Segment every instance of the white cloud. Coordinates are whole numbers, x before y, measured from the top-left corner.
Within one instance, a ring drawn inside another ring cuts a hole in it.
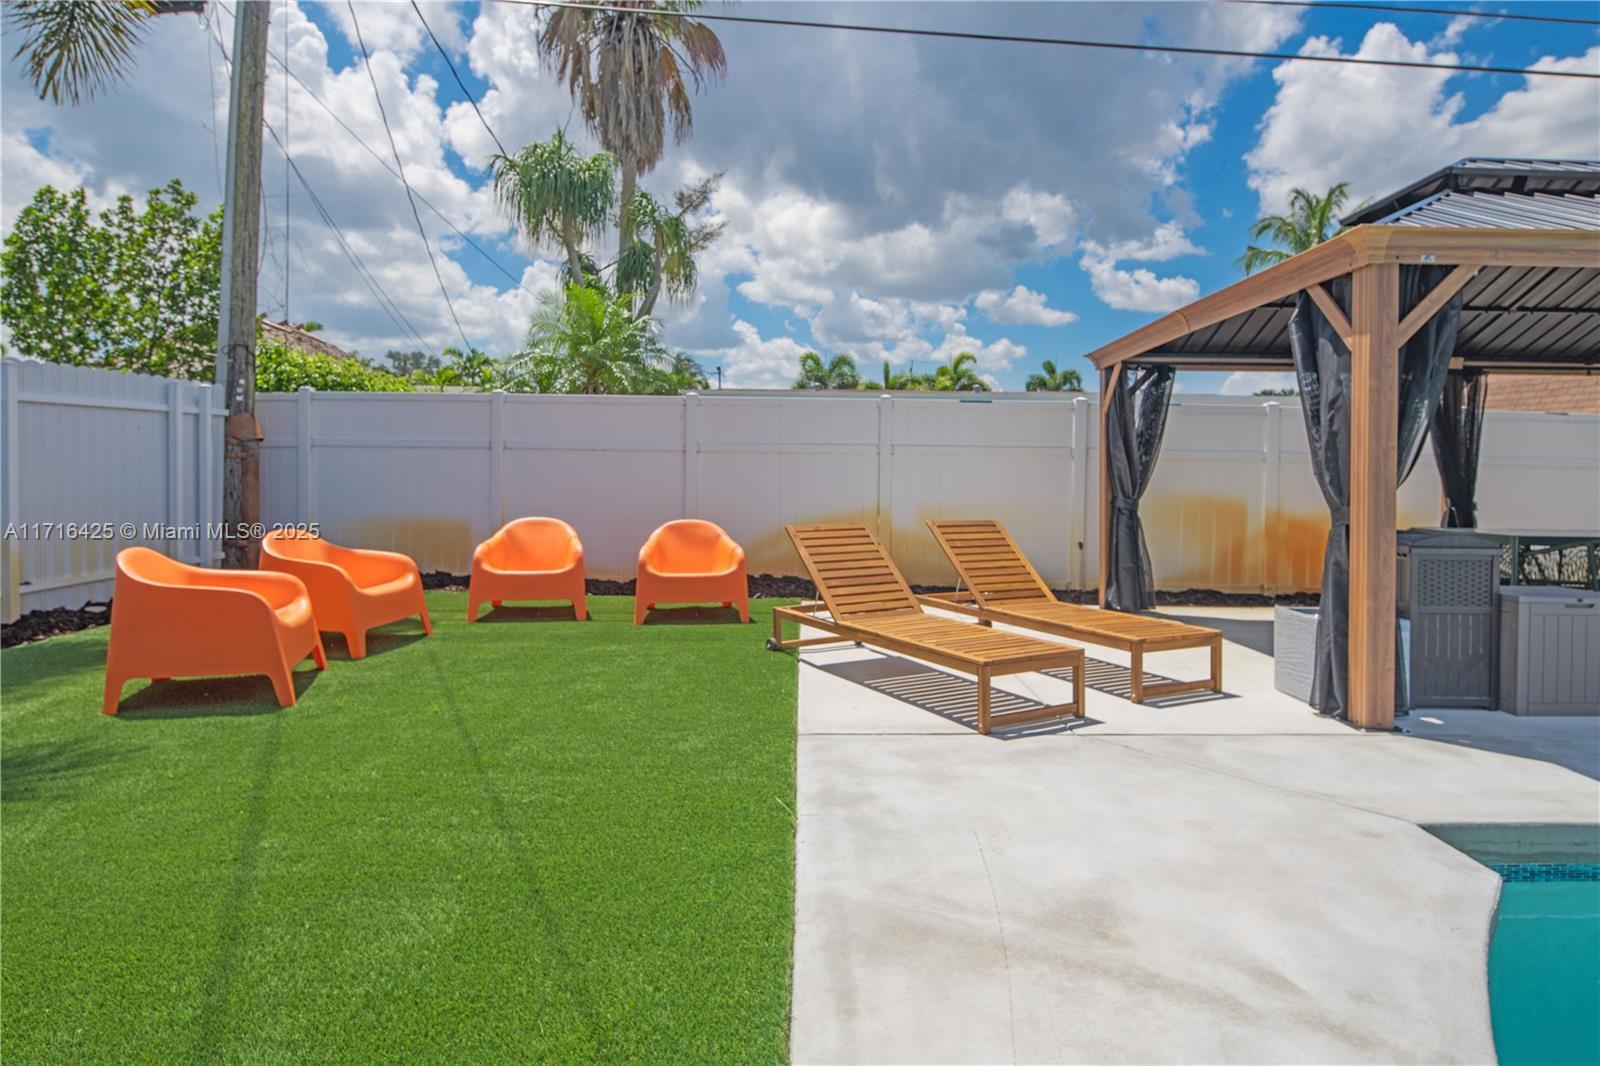
[[[1352,203],[1393,190],[1456,159],[1471,156],[1595,158],[1600,152],[1600,96],[1589,81],[1560,78],[1530,78],[1477,117],[1465,118],[1466,98],[1449,90],[1454,72],[1288,61],[1274,69],[1277,95],[1262,121],[1258,142],[1245,158],[1263,213],[1282,210],[1295,186],[1321,191],[1340,181],[1352,181]],[[1344,53],[1341,40],[1315,36],[1301,47],[1302,55],[1342,55],[1437,63],[1457,61],[1457,54],[1443,47],[1455,39],[1447,35],[1437,50],[1424,41],[1412,41],[1392,23],[1379,23],[1369,30],[1354,53]],[[1582,56],[1546,57],[1532,65],[1539,68],[1592,71],[1600,60],[1600,47],[1591,47]]]
[[[1092,288],[1097,297],[1114,309],[1149,312],[1165,312],[1173,310],[1195,299],[1200,294],[1198,281],[1185,276],[1160,277],[1147,268],[1119,269],[1114,260],[1089,250],[1080,260],[1080,265],[1089,275]]]
[[[1010,293],[999,290],[985,290],[975,298],[974,305],[996,324],[1022,324],[1048,326],[1060,326],[1076,321],[1078,317],[1075,313],[1049,308],[1045,295],[1018,284]]]
[[[1218,389],[1221,395],[1237,396],[1242,395],[1254,395],[1264,389],[1275,389],[1294,388],[1297,384],[1296,377],[1293,373],[1236,371],[1230,374]]]
[[[763,338],[757,328],[744,320],[736,320],[731,326],[737,342],[721,348],[697,350],[693,353],[709,372],[714,366],[722,366],[724,384],[734,388],[782,388],[792,383],[797,373],[799,356],[808,348],[788,337]]]

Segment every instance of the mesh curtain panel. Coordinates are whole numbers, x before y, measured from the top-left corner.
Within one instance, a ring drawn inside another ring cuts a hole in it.
[[[1444,391],[1434,415],[1432,427],[1432,445],[1445,496],[1441,526],[1448,528],[1477,528],[1475,494],[1487,387],[1486,376],[1480,371],[1450,371]]]
[[[1290,339],[1315,477],[1330,510],[1331,526],[1325,550],[1311,702],[1323,714],[1343,718],[1348,707],[1349,507],[1351,363],[1349,350],[1306,293],[1299,294],[1290,325]],[[1402,483],[1415,465],[1442,393],[1459,325],[1461,296],[1459,292],[1403,346],[1398,354],[1398,419],[1397,478]],[[1402,319],[1451,270],[1447,267],[1405,265],[1399,269],[1399,314]],[[1348,315],[1351,284],[1347,276],[1328,282],[1324,287]],[[1405,707],[1404,670],[1396,670],[1397,707]]]
[[[1173,368],[1161,365],[1135,373],[1133,367],[1125,367],[1117,374],[1117,384],[1107,401],[1107,442],[1110,479],[1111,520],[1108,573],[1106,577],[1106,606],[1121,611],[1142,611],[1154,606],[1153,575],[1137,505],[1149,484],[1161,446],[1174,377]]]

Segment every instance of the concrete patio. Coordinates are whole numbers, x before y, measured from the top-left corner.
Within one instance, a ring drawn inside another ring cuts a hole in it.
[[[1136,707],[1113,693],[1126,690],[1126,658],[1091,646],[1089,718],[978,737],[968,725],[976,703],[972,683],[920,664],[858,648],[806,650],[800,666],[796,941],[792,1049],[795,1062],[1483,1062],[1494,1060],[1484,969],[1499,877],[1417,826],[1440,823],[1595,823],[1600,815],[1600,720],[1524,719],[1491,712],[1417,712],[1394,734],[1363,734],[1322,718],[1271,687],[1270,611],[1210,609],[1176,612],[1225,628],[1225,692]],[[1066,699],[1068,681],[1032,674],[1002,682],[1019,702]],[[1171,652],[1146,664],[1170,678],[1204,677],[1204,652]]]

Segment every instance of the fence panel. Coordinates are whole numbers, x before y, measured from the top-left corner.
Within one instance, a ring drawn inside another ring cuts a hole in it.
[[[111,597],[115,553],[130,545],[146,545],[189,563],[211,564],[220,559],[220,539],[210,526],[219,522],[223,414],[210,385],[6,357],[0,364],[0,405],[4,424],[3,557],[0,616],[9,621],[24,612],[57,607],[74,608]]]

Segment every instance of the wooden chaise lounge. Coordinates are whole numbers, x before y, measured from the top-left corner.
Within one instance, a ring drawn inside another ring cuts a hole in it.
[[[766,644],[772,651],[826,643],[857,642],[976,676],[978,697],[978,733],[989,734],[992,728],[1062,716],[1084,716],[1084,655],[1082,650],[1021,635],[999,632],[925,612],[894,564],[867,526],[842,524],[794,525],[786,529],[820,596],[820,600],[773,610],[773,636]],[[1074,696],[1070,703],[1002,713],[991,712],[993,677],[1064,667],[1072,668]],[[784,619],[833,635],[784,641],[781,627]]]
[[[1059,602],[997,520],[968,521],[928,521],[929,528],[958,573],[964,592],[924,595],[921,602],[975,617],[985,624],[1000,623],[1126,651],[1130,654],[1131,697],[1133,702],[1197,691],[1222,692],[1222,636],[1219,630],[1153,617]],[[1204,680],[1144,683],[1144,657],[1148,653],[1199,647],[1210,648],[1210,677]]]

